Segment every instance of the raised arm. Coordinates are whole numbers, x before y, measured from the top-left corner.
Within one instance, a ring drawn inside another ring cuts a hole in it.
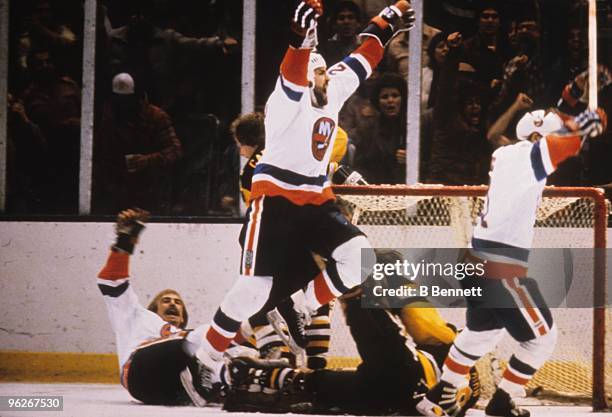
[[[537,179],[541,180],[552,174],[556,170],[560,163],[569,158],[578,154],[585,139],[586,140],[601,135],[605,130],[607,126],[607,116],[603,109],[600,108],[595,111],[585,110],[577,116],[572,118],[567,118],[564,122],[564,127],[557,132],[550,134],[536,142],[531,153],[531,160],[534,173]]]
[[[266,114],[274,113],[276,121],[273,126],[278,129],[285,125],[290,123],[297,113],[303,100],[309,100],[307,72],[310,53],[317,45],[317,20],[323,14],[323,9],[319,0],[305,0],[298,5],[292,14],[290,45],[285,54],[280,67],[280,73],[274,90],[268,100],[266,106]],[[273,136],[272,126],[266,126],[268,136]],[[285,121],[279,124],[278,120]]]
[[[144,223],[148,216],[148,212],[137,209],[129,209],[121,212],[118,216],[116,227],[116,241],[112,247],[106,263],[98,275],[97,283],[99,289],[104,297],[112,327],[117,336],[118,344],[121,339],[127,338],[127,334],[130,330],[127,321],[128,316],[132,316],[136,310],[145,309],[139,302],[137,297],[130,287],[129,276],[129,260],[140,233],[145,228]]]
[[[360,35],[364,40],[356,50],[342,61],[331,67],[328,71],[330,78],[330,95],[334,95],[337,102],[340,106],[349,98],[364,80],[368,78],[382,59],[385,47],[397,33],[410,30],[414,25],[414,11],[406,0],[400,0],[393,5],[385,8],[376,16],[374,16]]]

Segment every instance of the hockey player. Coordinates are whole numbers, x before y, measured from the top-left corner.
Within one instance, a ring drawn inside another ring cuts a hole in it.
[[[492,291],[499,297],[494,307],[484,298],[472,297],[467,299],[466,329],[458,335],[445,360],[441,380],[417,406],[418,411],[427,416],[455,415],[458,408],[455,399],[457,389],[464,385],[469,370],[480,357],[493,350],[506,331],[518,342],[494,394],[484,411],[488,417],[528,417],[531,413],[516,406],[511,398],[525,395],[524,387],[554,351],[557,335],[557,328],[535,280],[527,276],[527,263],[534,232],[535,216],[547,178],[566,159],[578,153],[584,140],[601,134],[606,127],[606,114],[599,108],[595,111],[586,110],[575,117],[560,117],[557,113],[540,110],[529,112],[518,122],[516,132],[519,142],[498,148],[493,154],[489,190],[484,204],[485,208],[475,228],[466,261],[485,264],[485,280],[480,279],[484,287],[483,292]],[[469,279],[460,282],[466,288],[475,284]]]
[[[214,317],[202,347],[195,355],[208,367],[212,381],[218,380],[222,355],[235,336],[242,322],[261,308],[268,298],[272,285],[272,278],[285,267],[288,250],[295,244],[302,245],[328,259],[327,268],[308,284],[302,304],[311,311],[360,284],[361,250],[370,246],[363,233],[345,219],[333,203],[334,197],[327,175],[327,170],[340,108],[382,58],[385,44],[389,41],[403,16],[412,24],[413,12],[405,0],[386,8],[370,22],[362,34],[366,39],[355,52],[327,70],[322,56],[310,52],[316,45],[316,24],[323,11],[319,0],[305,0],[298,5],[292,19],[292,40],[280,67],[280,76],[266,106],[266,150],[255,169],[252,182],[251,205],[247,213],[248,221],[245,225],[245,243],[242,255],[240,276],[226,295]]]
[[[295,352],[289,350],[285,342],[289,338],[283,330],[281,335],[277,334],[269,323],[267,313],[282,299],[307,285],[310,280],[320,274],[322,269],[315,260],[313,255],[305,245],[293,245],[284,269],[288,277],[280,275],[275,277],[269,299],[261,310],[241,326],[241,335],[252,342],[264,358],[284,357],[295,364]],[[265,145],[265,135],[264,116],[260,113],[249,113],[239,117],[232,122],[231,129],[236,143],[240,150],[240,155],[248,159],[240,175],[240,189],[245,202],[249,204],[253,173],[263,153]],[[330,314],[332,302],[320,307],[309,319],[309,323],[305,323],[301,345],[294,346],[294,350],[300,350],[307,358],[306,366],[311,369],[325,368],[331,332]],[[346,132],[338,126],[330,161],[330,165],[334,164],[332,171],[336,168],[346,153],[348,140]],[[244,244],[245,235],[241,234],[239,243]]]
[[[203,333],[208,326],[201,326],[193,330],[185,330],[188,320],[187,310],[182,298],[176,290],[166,289],[157,294],[146,309],[142,306],[130,284],[129,275],[129,262],[139,235],[149,214],[137,209],[123,211],[119,214],[116,226],[117,239],[111,250],[106,263],[98,275],[97,283],[106,304],[112,328],[115,333],[120,372],[121,383],[134,398],[146,404],[177,405],[192,404],[203,407],[206,403],[199,393],[200,375],[197,361],[194,357],[195,352],[202,342]]]
[[[414,415],[416,403],[438,379],[443,360],[455,336],[454,327],[442,319],[435,308],[423,298],[415,297],[406,300],[406,306],[400,309],[362,308],[360,289],[343,297],[342,307],[352,336],[362,361],[355,370],[317,370],[313,372],[300,369],[293,369],[285,365],[243,358],[234,359],[229,367],[232,381],[224,406],[226,410],[235,411],[287,412],[327,413],[332,412],[362,415],[375,414],[389,414]],[[469,389],[462,390],[459,400],[464,411],[476,402],[479,394],[479,381],[474,369]],[[400,258],[395,251],[377,251],[377,260],[392,262]]]

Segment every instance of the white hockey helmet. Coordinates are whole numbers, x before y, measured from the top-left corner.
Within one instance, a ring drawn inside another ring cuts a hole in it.
[[[516,128],[516,136],[518,140],[527,140],[531,134],[536,133],[542,136],[545,136],[550,133],[557,131],[563,127],[563,121],[555,112],[547,112],[544,110],[537,110],[528,112],[518,121]]]
[[[323,67],[327,68],[326,62],[322,55],[316,52],[312,51],[310,54],[307,73],[307,80],[314,84],[314,73],[315,69]]]

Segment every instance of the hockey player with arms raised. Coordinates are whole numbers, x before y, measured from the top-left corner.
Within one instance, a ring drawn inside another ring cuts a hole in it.
[[[171,405],[189,405],[204,406],[208,402],[199,394],[200,380],[199,366],[194,354],[202,342],[203,333],[208,326],[203,325],[193,329],[187,330],[188,315],[186,306],[176,290],[166,289],[158,293],[149,304],[147,308],[141,305],[131,285],[129,271],[130,259],[142,231],[149,216],[148,212],[138,209],[128,209],[119,213],[116,225],[116,241],[111,248],[107,261],[97,277],[97,285],[103,296],[113,330],[115,334],[119,363],[121,384],[134,398],[146,404]],[[209,401],[212,396],[207,392]]]
[[[298,304],[312,311],[361,283],[361,250],[371,247],[361,231],[346,220],[333,203],[334,198],[327,172],[340,108],[382,58],[385,44],[390,40],[403,17],[410,27],[414,19],[408,2],[402,0],[384,10],[370,22],[362,34],[366,39],[356,51],[328,70],[322,57],[312,51],[316,44],[317,19],[324,13],[319,0],[305,0],[297,6],[291,22],[292,39],[281,65],[279,78],[266,106],[266,150],[255,169],[252,181],[251,202],[244,227],[246,238],[242,255],[240,275],[221,303],[206,334],[203,346],[196,355],[211,374],[211,381],[218,380],[223,354],[235,336],[242,322],[260,309],[268,298],[272,285],[272,278],[285,267],[287,249],[296,244],[302,245],[328,259],[327,267],[308,286]]]
[[[528,257],[533,238],[536,214],[547,179],[563,161],[579,152],[584,141],[601,134],[606,128],[607,120],[605,112],[600,109],[596,111],[586,110],[574,117],[553,111],[536,110],[525,114],[516,126],[517,143],[498,148],[493,154],[489,189],[482,214],[474,230],[471,244],[466,261],[485,264],[484,281],[481,277],[478,284],[468,279],[460,282],[464,288],[482,284],[484,293],[494,292],[497,298],[494,306],[487,297],[467,299],[466,327],[455,340],[444,363],[441,380],[416,407],[421,413],[428,416],[454,416],[458,410],[455,398],[457,389],[466,384],[468,371],[478,359],[494,349],[506,331],[518,342],[493,396],[486,407],[485,414],[489,417],[529,417],[530,412],[517,407],[511,398],[525,395],[524,387],[554,351],[557,335],[557,329],[536,281],[527,276]],[[563,99],[576,102],[565,90]]]

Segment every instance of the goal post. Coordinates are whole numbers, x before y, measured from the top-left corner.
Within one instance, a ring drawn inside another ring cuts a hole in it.
[[[574,354],[572,344],[584,344],[584,338],[579,336],[572,340],[572,320],[577,310],[584,316],[588,316],[587,309],[557,309],[552,312],[565,338],[560,337],[557,349],[546,369],[542,369],[540,378],[536,378],[539,389],[559,392],[561,396],[584,396],[590,394],[593,410],[602,410],[612,405],[612,359],[605,349],[612,349],[612,331],[606,329],[606,321],[611,319],[610,309],[606,308],[607,297],[606,266],[606,237],[609,206],[602,189],[587,187],[545,187],[536,218],[534,248],[563,247],[558,245],[598,249],[593,251],[592,268],[592,282],[593,304],[591,317],[583,322],[575,321],[575,326],[592,327],[592,354]],[[334,193],[350,207],[353,222],[364,230],[374,247],[420,247],[465,247],[471,236],[472,226],[483,207],[484,198],[488,190],[487,186],[397,185],[334,186]],[[341,344],[342,340],[334,341],[335,330],[332,335],[331,355],[335,356],[334,345]],[[570,381],[566,387],[564,382],[558,383],[557,379]],[[582,381],[578,387],[573,386],[575,381]],[[521,202],[507,202],[512,205]],[[340,356],[347,356],[344,351]]]

